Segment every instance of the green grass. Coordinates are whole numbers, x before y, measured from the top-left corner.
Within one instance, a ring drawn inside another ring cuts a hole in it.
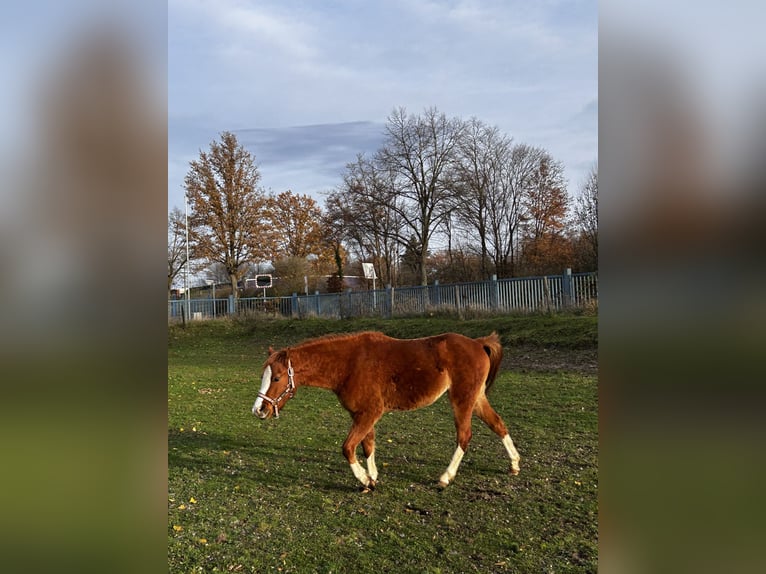
[[[446,396],[425,410],[386,414],[377,426],[378,489],[363,495],[340,450],[351,420],[331,392],[302,387],[278,420],[259,421],[249,412],[259,387],[260,368],[270,344],[279,347],[328,332],[380,329],[394,336],[413,337],[452,330],[476,337],[497,329],[506,345],[540,345],[576,349],[595,344],[595,316],[538,316],[465,321],[441,318],[404,320],[208,322],[170,328],[168,381],[169,429],[168,559],[170,572],[596,572],[597,563],[597,382],[595,377],[562,372],[501,373],[489,398],[508,426],[522,458],[522,474],[510,477],[508,459],[500,440],[475,418],[474,437],[453,484],[441,492],[435,487],[455,448],[454,425]]]
[[[440,316],[424,318],[378,319],[320,319],[292,320],[268,318],[247,321],[241,320],[202,321],[189,323],[186,329],[176,324],[170,327],[170,349],[189,348],[190,340],[197,340],[196,344],[204,345],[227,341],[238,342],[240,346],[250,344],[264,352],[270,343],[276,348],[296,343],[306,338],[337,332],[344,333],[365,330],[379,330],[393,337],[412,338],[453,331],[474,337],[487,335],[493,330],[498,331],[505,346],[535,345],[569,349],[592,348],[596,346],[598,324],[596,315],[538,315],[506,316],[464,320]]]

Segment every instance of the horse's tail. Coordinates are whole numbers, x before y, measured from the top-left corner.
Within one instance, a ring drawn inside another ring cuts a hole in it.
[[[494,382],[499,371],[503,355],[503,348],[499,336],[493,331],[489,336],[477,338],[476,341],[480,343],[488,356],[490,361],[490,369],[485,384],[485,392],[489,392]]]

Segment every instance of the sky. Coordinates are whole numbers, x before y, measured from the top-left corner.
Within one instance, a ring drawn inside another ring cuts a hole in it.
[[[324,194],[340,184],[345,165],[361,153],[371,154],[382,145],[385,122],[392,110],[401,106],[415,115],[432,106],[450,117],[475,117],[513,137],[515,141],[543,147],[564,165],[571,195],[578,190],[598,155],[598,22],[596,1],[434,0],[168,0],[168,209],[184,206],[183,180],[190,164],[222,131],[231,131],[255,157],[266,191],[308,194],[323,204]]]

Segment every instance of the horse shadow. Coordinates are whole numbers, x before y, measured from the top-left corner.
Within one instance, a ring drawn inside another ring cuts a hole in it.
[[[355,487],[351,473],[346,476],[347,465],[343,463],[340,449],[319,445],[296,449],[282,447],[274,442],[274,436],[256,434],[244,436],[212,432],[193,432],[168,429],[168,467],[170,475],[176,469],[193,473],[204,479],[213,479],[229,481],[234,485],[244,482],[263,488],[278,488],[302,482],[311,487],[330,492],[337,491],[345,492]]]

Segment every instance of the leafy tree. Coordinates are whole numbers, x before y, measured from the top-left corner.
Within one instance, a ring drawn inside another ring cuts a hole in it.
[[[260,176],[252,155],[238,143],[236,136],[228,131],[220,134],[220,141],[211,142],[209,152],[200,151],[199,159],[192,161],[184,183],[191,208],[189,220],[190,232],[190,245],[196,257],[222,264],[229,276],[233,294],[237,296],[237,283],[249,262],[266,259],[274,250],[270,244],[274,237],[263,231],[268,229],[265,194],[258,187]]]
[[[442,283],[451,283],[477,281],[481,279],[480,261],[480,257],[473,254],[463,247],[459,246],[449,252],[442,250],[436,252],[429,257],[429,273],[431,273],[433,278],[438,280]]]
[[[342,272],[336,272],[331,274],[327,279],[326,289],[327,293],[339,293],[343,291],[343,279]]]
[[[327,292],[334,293],[340,292],[343,288],[344,264],[346,257],[346,251],[343,245],[343,241],[347,237],[346,228],[347,221],[343,215],[340,206],[335,204],[343,197],[335,194],[338,192],[331,192],[326,201],[327,208],[324,213],[322,219],[322,224],[324,241],[332,250],[334,266],[332,271],[327,279],[326,286]]]
[[[531,175],[530,184],[525,190],[524,200],[528,215],[526,228],[530,238],[535,239],[543,236],[547,233],[560,231],[565,228],[568,205],[568,198],[566,188],[566,183],[562,164],[554,160],[546,151],[539,155],[535,172]]]
[[[310,266],[308,260],[304,257],[289,256],[273,261],[274,273],[277,278],[274,287],[274,294],[278,296],[285,296],[295,293],[303,294],[305,285],[304,280],[310,273]]]
[[[338,249],[335,254],[336,267],[336,271],[327,278],[327,292],[332,293],[342,292],[344,283],[342,278],[344,278],[342,260],[340,254],[340,250]]]
[[[565,239],[569,201],[566,189],[566,183],[562,164],[554,160],[546,151],[539,155],[535,170],[524,193],[524,206],[526,210],[524,249],[524,261],[527,273],[540,274],[551,272],[560,272],[562,266],[571,260],[571,243]]]
[[[294,194],[291,190],[268,197],[268,216],[271,230],[273,250],[272,259],[295,258],[305,258],[312,255],[321,260],[328,262],[332,261],[333,253],[332,246],[328,244],[323,224],[323,214],[320,206],[314,199],[307,195]]]

